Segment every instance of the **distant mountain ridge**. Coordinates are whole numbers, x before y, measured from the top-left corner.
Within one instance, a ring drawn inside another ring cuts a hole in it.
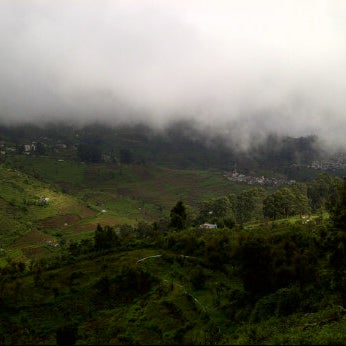
[[[290,137],[283,137],[273,134],[268,136],[260,143],[250,143],[246,152],[231,139],[211,131],[199,129],[189,122],[178,122],[172,124],[164,130],[158,130],[143,124],[123,125],[113,126],[97,123],[81,127],[75,127],[65,124],[50,124],[42,127],[30,124],[17,126],[0,126],[0,144],[3,148],[7,145],[19,151],[30,153],[30,148],[34,148],[37,154],[41,154],[72,157],[81,160],[100,162],[119,162],[127,164],[153,164],[164,165],[176,168],[207,169],[218,169],[230,171],[236,168],[245,172],[262,169],[279,170],[292,164],[309,164],[313,161],[320,159],[322,150],[316,136],[294,138]]]

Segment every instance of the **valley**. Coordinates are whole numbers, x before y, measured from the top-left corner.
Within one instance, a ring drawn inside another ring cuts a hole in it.
[[[207,168],[204,160],[186,160],[190,149],[203,157],[208,150],[186,147],[176,162],[129,160],[128,156],[119,161],[102,156],[94,162],[95,156],[82,160],[78,153],[78,144],[54,146],[47,136],[44,146],[46,151],[39,153],[30,145],[28,151],[4,150],[0,165],[0,293],[0,341],[4,344],[278,344],[318,344],[343,343],[345,319],[342,249],[345,205],[343,170],[329,172],[297,164],[284,158],[269,166],[264,165],[265,154],[260,160],[244,156],[238,172],[227,170],[218,158]],[[131,146],[131,157],[137,157],[146,147],[136,150]],[[8,132],[1,143],[9,143]],[[104,143],[103,152],[109,150]]]

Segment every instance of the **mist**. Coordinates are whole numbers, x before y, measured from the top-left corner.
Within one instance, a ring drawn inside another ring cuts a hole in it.
[[[66,0],[56,1],[34,0],[2,0],[0,4],[0,42],[1,46],[0,81],[0,124],[19,124],[26,122],[41,124],[52,121],[66,121],[80,125],[98,121],[114,124],[144,122],[151,126],[161,129],[176,121],[185,120],[192,121],[196,126],[209,132],[231,138],[243,148],[271,133],[298,137],[316,135],[328,147],[344,147],[346,143],[346,3],[341,0],[223,0],[189,0],[179,1],[157,0]]]

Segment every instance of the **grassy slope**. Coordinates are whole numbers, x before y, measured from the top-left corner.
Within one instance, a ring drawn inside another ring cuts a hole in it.
[[[62,238],[68,241],[92,236],[97,224],[114,226],[127,223],[133,225],[142,220],[152,222],[169,215],[169,211],[179,198],[196,210],[199,201],[217,196],[222,196],[230,192],[235,192],[247,187],[231,183],[224,178],[221,172],[209,171],[179,170],[152,166],[148,166],[97,164],[89,165],[72,161],[22,155],[7,158],[7,165],[0,165],[0,211],[1,221],[0,230],[1,238],[0,247],[7,248],[7,255],[21,256],[25,259],[54,250],[46,241],[59,242]],[[40,205],[41,197],[49,197],[49,203],[45,206]],[[3,252],[1,265],[6,257]],[[23,241],[20,237],[26,237]]]
[[[63,230],[65,226],[65,222],[72,219],[75,226],[80,219],[90,217],[97,213],[89,208],[72,196],[60,192],[49,185],[38,180],[20,171],[0,165],[0,179],[1,183],[0,192],[0,203],[1,207],[0,212],[1,222],[0,226],[1,242],[2,247],[9,250],[10,255],[15,249],[22,250],[28,247],[41,248],[47,246],[47,240],[57,241],[56,237],[53,236],[57,230]],[[48,205],[41,205],[41,201],[43,197],[49,198]],[[26,253],[35,253],[32,251],[26,251]],[[54,220],[48,224],[47,220]],[[60,221],[54,222],[55,219]]]
[[[11,159],[13,165],[26,172],[52,183],[58,184],[69,191],[85,193],[89,189],[93,192],[108,194],[118,197],[127,197],[163,207],[169,208],[176,203],[177,198],[181,198],[188,204],[195,205],[203,199],[223,195],[229,192],[241,191],[246,185],[233,184],[225,179],[220,171],[192,170],[179,170],[155,166],[102,164],[86,164],[70,161],[60,161],[51,158],[31,157],[21,155]]]
[[[5,339],[7,343],[54,344],[56,327],[66,323],[77,323],[80,342],[88,344],[127,344],[131,343],[144,344],[201,344],[214,342],[222,334],[222,339],[215,343],[236,344],[282,344],[345,343],[345,316],[330,296],[314,297],[316,308],[310,311],[299,311],[285,317],[272,315],[267,319],[248,323],[236,322],[230,315],[241,314],[243,308],[231,306],[230,294],[243,286],[230,267],[227,275],[218,270],[203,269],[207,279],[203,289],[193,289],[190,280],[192,273],[199,265],[198,259],[180,260],[180,254],[157,249],[144,248],[134,250],[118,251],[96,258],[85,258],[60,268],[44,271],[41,284],[35,284],[34,275],[30,273],[10,282],[4,281],[2,288],[6,290],[11,307],[0,312],[0,320],[6,328]],[[50,185],[16,170],[0,165],[1,240],[6,247],[6,256],[1,254],[3,262],[8,257],[20,257],[24,259],[56,253],[60,250],[53,246],[60,238],[61,234],[67,239],[80,239],[93,234],[96,223],[113,224],[131,221],[145,217],[149,220],[162,212],[161,208],[168,206],[190,187],[192,198],[188,201],[192,205],[200,199],[226,194],[233,186],[226,186],[219,173],[174,170],[163,168],[97,165],[91,167],[65,162],[65,170],[71,166],[75,176],[65,175],[65,181],[57,179],[53,170],[47,169],[45,180],[59,183],[72,193],[80,189],[78,198],[54,188]],[[115,277],[125,266],[140,268],[157,279],[149,291],[143,294],[138,294],[128,302],[119,301],[117,295],[107,300],[95,287],[102,276]],[[51,198],[49,204],[43,207],[37,204],[43,196]],[[137,263],[140,258],[164,253],[163,258],[153,258]],[[215,288],[220,281],[224,286],[220,295]],[[49,159],[44,165],[56,165]],[[289,219],[293,224],[301,220]],[[34,165],[33,175],[38,172]],[[87,204],[95,208],[94,213]],[[155,206],[156,198],[160,203]]]
[[[45,270],[36,284],[33,275],[27,275],[5,285],[5,290],[11,286],[13,290],[6,291],[11,301],[9,307],[0,312],[0,319],[3,323],[5,342],[11,344],[54,344],[56,328],[65,324],[74,324],[78,326],[78,344],[282,344],[344,344],[346,332],[346,317],[329,296],[313,303],[321,308],[308,311],[299,311],[287,316],[276,316],[273,310],[267,319],[245,323],[235,317],[247,312],[243,304],[232,306],[232,293],[242,289],[242,284],[229,267],[227,275],[221,271],[208,269],[202,265],[206,280],[204,287],[199,289],[193,288],[190,281],[191,274],[200,263],[198,258],[187,258],[183,262],[179,253],[165,250],[143,248],[123,251],[117,250],[102,256],[81,259],[57,269]],[[127,300],[122,300],[128,291],[116,290],[108,296],[98,288],[101,277],[108,277],[113,283],[115,278],[125,267],[136,269],[157,278],[149,290],[142,293],[137,292]],[[163,257],[150,258],[138,263],[142,258],[159,254]],[[217,292],[218,283],[222,283],[222,291]],[[10,328],[14,333],[8,334]]]

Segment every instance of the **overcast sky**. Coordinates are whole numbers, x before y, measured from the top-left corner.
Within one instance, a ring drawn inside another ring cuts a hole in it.
[[[346,1],[340,0],[92,0],[0,0],[0,120],[6,123],[32,120],[40,123],[53,119],[70,119],[86,121],[104,119],[115,121],[142,120],[161,126],[174,119],[193,119],[202,126],[225,130],[232,129],[232,136],[240,135],[243,140],[271,132],[296,136],[316,134],[330,143],[346,143]]]

